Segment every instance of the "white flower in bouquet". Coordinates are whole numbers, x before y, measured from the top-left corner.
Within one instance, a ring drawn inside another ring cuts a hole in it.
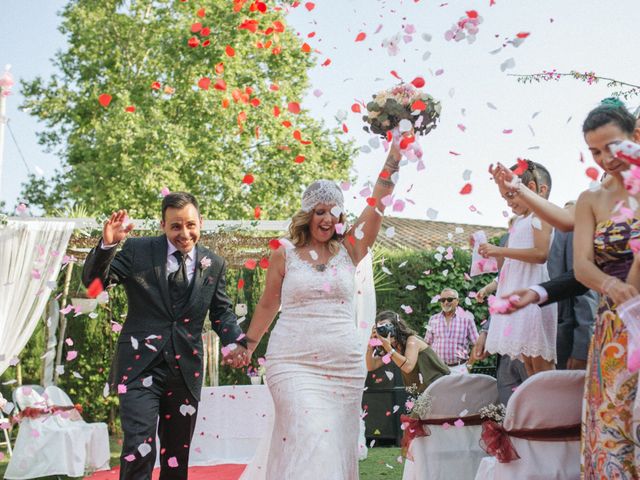
[[[488,419],[492,420],[498,423],[502,423],[505,417],[506,413],[506,407],[501,403],[497,404],[490,404],[480,409],[479,412],[481,418]]]
[[[418,394],[417,384],[416,386],[415,384],[405,388],[410,395],[406,403],[407,411],[412,418],[424,419],[428,418],[432,408],[432,397],[425,392]]]
[[[4,410],[4,409],[8,402],[3,396],[1,392],[0,395],[0,410]]]

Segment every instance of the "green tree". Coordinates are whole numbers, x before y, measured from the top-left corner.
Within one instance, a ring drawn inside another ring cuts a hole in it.
[[[62,158],[62,168],[48,181],[31,178],[22,191],[27,202],[50,213],[53,209],[81,203],[104,213],[118,207],[129,208],[132,217],[156,216],[161,189],[192,191],[201,200],[203,215],[216,219],[253,218],[255,206],[261,206],[264,218],[281,218],[295,211],[302,188],[316,178],[347,178],[355,149],[352,142],[340,139],[340,129],[327,127],[303,110],[298,112],[298,103],[309,86],[307,71],[315,62],[309,49],[286,24],[282,10],[259,1],[229,0],[71,0],[61,13],[61,30],[69,42],[66,50],[58,53],[53,61],[58,72],[47,80],[40,78],[22,84],[26,108],[43,122],[46,129],[38,134],[41,145]]]

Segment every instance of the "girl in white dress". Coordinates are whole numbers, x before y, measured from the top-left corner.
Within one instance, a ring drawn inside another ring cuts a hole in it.
[[[343,194],[333,181],[321,180],[312,183],[303,194],[301,210],[293,217],[288,237],[271,255],[264,291],[254,313],[247,335],[249,352],[253,352],[281,307],[279,318],[270,336],[266,356],[267,384],[274,400],[275,416],[270,445],[263,444],[243,474],[242,479],[291,480],[313,479],[334,480],[358,480],[358,441],[362,395],[365,378],[364,350],[359,341],[355,319],[355,267],[366,254],[376,238],[380,228],[384,206],[381,199],[392,194],[401,156],[395,144],[390,150],[389,155],[372,193],[375,204],[370,200],[355,225],[344,232]]]
[[[479,247],[479,253],[485,257],[494,257],[504,261],[500,271],[496,296],[499,297],[515,290],[537,285],[549,279],[546,265],[552,234],[552,227],[534,215],[524,203],[519,201],[518,196],[506,191],[500,191],[517,218],[509,232],[507,247],[500,247],[485,243]],[[556,353],[557,309],[555,304],[542,307],[530,305],[510,314],[493,313],[486,341],[486,351],[523,359],[528,375],[555,368]],[[519,176],[523,184],[544,197],[548,196],[550,188],[542,184],[540,180],[542,166],[527,160],[526,169]],[[525,167],[516,165],[511,170]]]

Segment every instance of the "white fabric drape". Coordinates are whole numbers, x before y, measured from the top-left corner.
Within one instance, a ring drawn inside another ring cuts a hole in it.
[[[376,296],[373,272],[373,259],[372,254],[370,251],[360,262],[356,269],[355,283],[356,291],[356,317],[358,337],[362,347],[366,354],[367,347],[376,314]],[[359,459],[363,460],[367,458],[367,449],[365,433],[365,422],[361,417],[358,443],[359,455]]]
[[[9,221],[5,228],[0,229],[0,375],[8,368],[10,360],[20,353],[33,333],[46,306],[49,295],[56,282],[66,248],[74,227],[74,223],[65,221],[45,221],[25,220],[23,221]]]

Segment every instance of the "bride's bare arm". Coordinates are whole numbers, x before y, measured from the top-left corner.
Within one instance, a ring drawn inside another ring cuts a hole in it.
[[[401,159],[401,155],[398,147],[392,143],[384,167],[375,184],[371,198],[375,199],[375,206],[367,205],[356,222],[349,230],[346,234],[347,239],[344,244],[348,251],[353,262],[357,265],[367,254],[377,237],[382,222],[382,218],[385,207],[381,200],[393,193],[395,185],[391,177],[399,171],[399,163]]]
[[[248,350],[252,353],[255,349],[273,321],[281,305],[281,291],[285,268],[285,258],[284,247],[280,247],[271,254],[266,277],[265,288],[259,301],[256,307],[248,330],[246,334],[248,345]]]

